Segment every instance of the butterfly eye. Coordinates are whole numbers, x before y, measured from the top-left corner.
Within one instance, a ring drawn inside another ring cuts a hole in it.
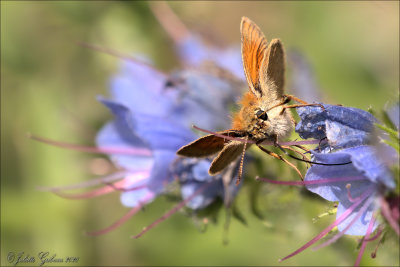
[[[265,120],[263,121],[268,120],[268,116],[266,112],[262,110],[258,110],[256,113],[256,116],[260,119]]]

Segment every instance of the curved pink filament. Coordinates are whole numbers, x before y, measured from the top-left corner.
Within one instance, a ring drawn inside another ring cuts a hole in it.
[[[380,237],[383,231],[383,227],[379,227],[375,235],[369,238],[364,238],[365,241],[370,242],[375,240]]]
[[[85,234],[93,236],[105,234],[117,228],[123,224],[134,215],[139,211],[142,209],[143,205],[139,205],[130,209],[128,213],[127,213],[122,217],[114,223],[108,227],[105,228],[97,231],[87,232]]]
[[[100,188],[98,188],[88,192],[75,194],[61,192],[57,190],[51,191],[55,194],[61,197],[69,199],[82,199],[91,198],[107,194],[115,191],[114,187],[113,187],[108,184]],[[124,184],[126,182],[123,180],[120,181],[116,182],[112,185],[115,186],[119,186]]]
[[[350,202],[353,202],[357,201],[359,197],[355,198],[352,197],[350,189],[351,188],[351,184],[347,184],[346,187],[347,192],[347,196]]]
[[[123,54],[114,50],[107,48],[105,48],[83,42],[78,42],[78,45],[80,45],[94,50],[100,52],[128,61],[147,67],[156,72],[166,77],[167,75],[166,73],[161,71],[157,69],[153,66],[136,58],[129,55]]]
[[[365,191],[359,201],[358,201],[351,205],[348,209],[344,211],[342,215],[338,218],[330,225],[321,232],[315,237],[304,245],[292,253],[285,257],[281,259],[279,259],[280,262],[285,260],[291,257],[296,255],[312,245],[324,236],[343,221],[353,212],[355,208],[357,208],[364,199],[368,197],[368,196],[372,191],[372,189]]]
[[[306,181],[281,181],[264,178],[256,177],[256,180],[259,180],[265,182],[274,184],[289,185],[297,185],[301,186],[308,185],[324,184],[335,183],[352,181],[363,180],[366,178],[362,176],[349,176],[351,177],[347,177],[327,178],[318,180]]]
[[[134,148],[112,147],[94,147],[78,145],[69,143],[61,142],[41,137],[36,136],[29,134],[28,137],[36,141],[59,147],[65,148],[73,150],[87,152],[91,153],[110,154],[124,154],[138,156],[152,156],[151,150],[144,148]]]
[[[239,141],[245,143],[245,142],[249,143],[254,144],[257,142],[253,140],[245,140],[244,138],[240,138],[228,136],[224,135],[197,127],[198,126],[193,125],[192,127],[198,130],[206,133],[211,134],[224,139],[231,140]],[[283,145],[289,146],[298,145],[304,145],[319,144],[320,141],[318,140],[307,140],[303,141],[297,141],[285,142],[281,142],[278,144]],[[269,145],[274,145],[274,142],[270,141],[265,141],[260,144]]]
[[[116,180],[122,179],[128,173],[126,172],[119,172],[113,174],[94,179],[84,182],[67,186],[51,187],[37,187],[38,190],[43,191],[57,191],[70,190],[83,188],[97,185],[102,184],[104,184],[112,182]]]
[[[335,242],[347,232],[350,228],[361,216],[368,208],[372,202],[373,200],[373,198],[372,197],[368,197],[367,201],[366,201],[356,215],[352,220],[341,232],[337,234],[329,240],[311,249],[316,250],[329,245]]]
[[[158,224],[162,222],[178,211],[182,208],[190,201],[195,197],[202,192],[209,186],[215,182],[210,182],[212,183],[207,183],[202,186],[198,189],[190,196],[184,200],[179,203],[170,210],[168,211],[158,219],[149,225],[144,228],[140,233],[134,236],[131,236],[131,238],[135,238],[136,239],[140,237],[151,229],[158,225]]]
[[[383,198],[385,197],[380,197],[381,210],[382,214],[388,222],[390,226],[391,226],[398,236],[400,236],[400,228],[398,222],[392,217],[388,202]]]
[[[357,267],[359,266],[361,259],[364,253],[367,242],[365,239],[368,239],[372,231],[375,220],[376,214],[374,214],[371,219],[367,229],[367,231],[361,246],[359,252],[354,266]]]

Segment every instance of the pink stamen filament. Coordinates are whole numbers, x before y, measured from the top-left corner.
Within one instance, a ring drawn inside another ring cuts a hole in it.
[[[370,242],[371,242],[375,240],[380,237],[383,231],[383,227],[379,226],[377,231],[375,235],[372,237],[368,238],[364,238],[365,241]]]
[[[43,191],[60,191],[77,189],[89,187],[101,184],[105,184],[124,178],[124,176],[128,173],[124,172],[119,172],[113,174],[95,179],[81,183],[76,184],[67,186],[53,187],[37,187],[38,190]]]
[[[151,150],[144,148],[133,148],[111,147],[95,147],[85,146],[67,143],[57,141],[49,139],[28,134],[28,138],[44,143],[55,146],[69,149],[73,150],[86,152],[93,153],[108,154],[106,155],[113,154],[122,154],[138,156],[152,156]]]
[[[334,183],[347,182],[352,181],[363,180],[366,178],[362,176],[349,176],[351,177],[347,177],[327,178],[318,180],[306,181],[281,181],[264,178],[256,177],[256,180],[274,184],[289,185],[297,185],[301,186],[308,185],[325,184]]]
[[[382,237],[379,241],[374,250],[371,254],[371,257],[374,258],[376,257],[377,251],[379,247],[383,240],[384,235],[383,237],[382,235]],[[376,238],[380,236],[380,235],[383,231],[384,230],[380,227],[378,230],[378,233],[373,237],[368,239],[367,241],[371,241],[373,239],[374,241],[375,237],[376,237]]]
[[[78,42],[78,45],[89,48],[96,51],[103,53],[128,61],[147,67],[160,74],[166,77],[168,75],[167,74],[157,69],[153,66],[136,58],[116,51],[108,48],[105,48],[91,44],[90,44],[83,42]]]
[[[158,219],[143,229],[140,233],[136,235],[130,237],[136,239],[140,237],[151,229],[158,225],[158,224],[162,222],[178,211],[182,208],[195,197],[205,190],[206,188],[215,183],[215,180],[214,182],[208,183],[205,184],[198,189],[190,196],[184,200],[179,203],[170,210],[163,215]]]
[[[224,135],[197,127],[198,126],[193,125],[192,127],[200,131],[220,137],[224,139],[231,140],[239,141],[245,143],[245,142],[249,143],[254,144],[257,142],[253,140],[247,140],[247,141],[243,138],[233,137]],[[281,142],[278,144],[283,145],[289,146],[302,145],[306,145],[319,144],[320,141],[318,140],[307,140],[303,141],[297,141],[285,142]],[[260,144],[269,145],[274,145],[274,142],[270,141],[265,141]]]
[[[398,236],[400,236],[400,227],[398,223],[392,216],[388,202],[382,197],[380,197],[381,211],[382,215],[385,217],[389,224],[391,226]]]
[[[110,226],[100,230],[91,232],[86,232],[87,235],[91,235],[92,236],[105,234],[117,228],[123,224],[134,215],[143,208],[143,206],[151,200],[154,196],[153,194],[150,194],[146,196],[146,197],[138,206],[134,207],[127,213],[122,217]]]
[[[358,198],[353,198],[350,191],[351,185],[352,184],[347,184],[346,187],[347,191],[347,195],[350,202],[354,202],[358,200],[359,196]]]
[[[114,187],[112,187],[108,184],[100,188],[98,188],[88,192],[82,193],[73,194],[61,192],[56,190],[52,191],[55,194],[61,197],[69,199],[84,199],[91,198],[107,194],[115,191]],[[126,182],[123,180],[117,182],[116,183],[115,181],[114,186],[119,187],[117,186],[121,186]]]
[[[185,36],[189,36],[189,31],[168,5],[166,2],[154,2],[149,4],[152,12],[161,25],[164,29],[170,36],[174,42],[179,44]]]
[[[359,266],[361,259],[364,253],[367,242],[365,239],[368,239],[372,231],[375,220],[376,215],[375,213],[372,217],[368,226],[366,234],[359,251],[356,261],[354,266],[357,267]]]
[[[312,250],[316,250],[329,245],[335,242],[347,232],[350,228],[361,216],[368,208],[373,201],[373,199],[372,197],[368,197],[367,201],[366,201],[356,215],[346,227],[339,233],[329,240],[313,248],[312,249]]]
[[[128,192],[137,190],[142,189],[147,187],[147,185],[143,185],[130,188],[117,187],[116,184],[113,184],[111,183],[106,185],[111,186],[109,187],[113,188],[113,190],[123,192]]]
[[[321,232],[315,237],[304,245],[292,253],[285,257],[281,259],[279,259],[279,262],[283,261],[287,259],[296,255],[312,245],[328,233],[335,227],[341,223],[343,221],[353,212],[355,208],[357,208],[364,199],[367,198],[370,193],[372,193],[372,188],[370,188],[370,189],[364,192],[361,197],[360,200],[351,205],[348,209],[344,211],[342,215],[338,218],[330,225]]]

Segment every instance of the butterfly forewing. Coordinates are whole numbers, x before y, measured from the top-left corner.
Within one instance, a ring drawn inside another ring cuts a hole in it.
[[[257,25],[247,18],[243,16],[241,23],[242,54],[242,58],[244,70],[249,86],[251,90],[257,97],[261,97],[263,94],[259,80],[260,76],[260,72],[266,49],[267,49],[267,41],[264,35],[258,27]]]
[[[202,137],[192,142],[187,145],[180,148],[176,153],[181,156],[192,157],[205,157],[210,156],[220,151],[224,148],[226,142],[230,141],[228,140],[212,134]],[[218,132],[218,134],[229,136],[238,136],[238,131],[227,130],[227,131]]]

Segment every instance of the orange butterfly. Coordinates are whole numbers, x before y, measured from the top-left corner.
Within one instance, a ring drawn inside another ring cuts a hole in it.
[[[244,137],[245,142],[225,139],[211,134],[200,138],[180,148],[176,153],[181,156],[192,157],[206,157],[218,153],[212,162],[209,171],[209,175],[216,175],[242,154],[239,176],[237,182],[239,184],[243,166],[244,151],[252,145],[246,141],[253,140],[265,152],[291,165],[302,176],[295,166],[277,154],[267,150],[259,145],[263,141],[268,140],[277,144],[278,140],[287,137],[291,132],[294,126],[294,120],[287,108],[310,105],[296,97],[284,94],[284,65],[285,57],[282,42],[278,39],[273,39],[269,44],[258,26],[248,18],[243,17],[241,23],[242,60],[245,74],[250,89],[242,98],[240,111],[233,117],[232,129],[217,133],[221,135],[235,137]],[[291,99],[303,103],[298,105],[286,105]]]

